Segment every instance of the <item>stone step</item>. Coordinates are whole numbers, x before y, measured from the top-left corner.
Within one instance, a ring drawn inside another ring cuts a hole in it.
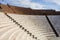
[[[15,40],[22,40],[22,37],[26,37],[28,35],[24,36],[25,34],[24,30],[21,30],[18,35],[17,35]],[[24,38],[24,40],[25,40],[25,39]]]
[[[18,30],[17,30],[11,34],[8,40],[12,40],[16,39],[16,36],[20,33],[21,29],[20,29]]]
[[[28,34],[26,40],[37,40],[35,39],[30,36]]]
[[[19,27],[14,27],[16,28],[11,29],[3,34],[4,35],[0,36],[0,40],[8,40],[8,39],[12,33],[19,29]]]
[[[14,23],[9,23],[11,24],[2,24],[1,23],[0,28],[6,27],[12,25],[14,25]]]
[[[0,31],[0,36],[9,30],[15,28],[17,26],[7,26],[9,27],[1,28]]]

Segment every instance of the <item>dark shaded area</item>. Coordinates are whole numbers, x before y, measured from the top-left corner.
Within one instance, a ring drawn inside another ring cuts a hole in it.
[[[52,15],[47,17],[49,18],[49,19],[51,23],[59,35],[60,37],[60,15]]]
[[[54,26],[48,16],[46,16],[46,18],[50,25],[53,30],[54,34],[55,32],[56,37],[59,37],[59,35],[56,30]]]

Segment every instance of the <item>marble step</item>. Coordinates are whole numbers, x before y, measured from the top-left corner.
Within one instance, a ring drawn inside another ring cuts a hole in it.
[[[17,35],[21,32],[21,29],[20,29],[18,30],[17,30],[11,34],[8,40],[12,40],[16,39]]]
[[[21,30],[16,37],[15,40],[21,40],[22,37],[27,37],[23,35],[26,33],[22,30]]]
[[[12,33],[19,29],[19,27],[14,27],[16,28],[11,29],[3,34],[4,35],[0,36],[0,40],[8,40],[8,39]]]
[[[28,34],[26,32],[22,32],[24,33],[17,35],[16,40],[26,40]],[[20,33],[21,33],[21,32],[20,31]]]
[[[16,36],[16,40],[36,40],[30,36],[26,33],[27,32],[22,31]]]
[[[17,25],[13,23],[9,23],[11,24],[2,24],[1,23],[0,28],[6,27],[12,25]]]
[[[2,35],[9,30],[15,28],[17,26],[7,26],[9,27],[1,28],[0,31],[0,37]]]
[[[30,36],[28,34],[26,40],[37,40],[35,39]]]

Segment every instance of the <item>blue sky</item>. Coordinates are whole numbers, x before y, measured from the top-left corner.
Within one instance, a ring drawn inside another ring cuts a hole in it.
[[[60,0],[1,0],[0,3],[3,4],[7,4],[15,6],[24,7],[34,9],[39,9],[37,10],[42,9],[53,9],[59,11],[60,11]]]

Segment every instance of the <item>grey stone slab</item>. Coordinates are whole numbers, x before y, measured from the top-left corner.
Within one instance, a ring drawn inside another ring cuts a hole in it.
[[[60,40],[60,37],[53,37],[55,38],[51,38],[50,40]]]
[[[48,16],[50,21],[51,21],[52,24],[59,35],[60,37],[60,15],[50,15],[52,16]]]

